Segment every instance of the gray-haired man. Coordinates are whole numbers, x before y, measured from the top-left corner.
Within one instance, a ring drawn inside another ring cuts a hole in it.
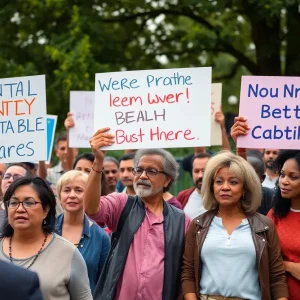
[[[181,263],[185,237],[190,221],[182,211],[170,205],[163,200],[163,193],[169,189],[172,183],[178,177],[178,166],[174,157],[167,151],[159,149],[138,150],[134,158],[133,182],[137,197],[131,199],[130,210],[124,223],[118,241],[109,256],[104,270],[99,280],[94,296],[94,300],[107,299],[116,299],[171,300],[178,298],[180,291],[180,281]],[[124,193],[115,193],[100,198],[101,190],[101,174],[105,152],[101,151],[101,147],[112,145],[114,137],[108,133],[109,127],[97,131],[90,141],[91,147],[95,156],[93,170],[90,174],[84,200],[86,212],[97,222],[106,223],[112,231],[119,230],[118,225],[123,210],[127,204],[128,195]]]

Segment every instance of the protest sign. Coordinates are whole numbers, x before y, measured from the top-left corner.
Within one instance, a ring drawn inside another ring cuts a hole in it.
[[[109,149],[166,148],[177,147],[210,146],[211,82],[211,68],[174,69],[121,72],[101,74],[96,74],[95,89],[95,107],[94,130],[105,127],[111,127],[110,132],[115,135],[115,143]]]
[[[241,148],[263,148],[286,149],[299,149],[300,131],[299,121],[300,117],[300,77],[274,77],[252,76],[242,76],[239,116],[245,117],[250,128],[249,133],[244,137],[238,137],[237,146]]]
[[[57,116],[55,115],[47,115],[47,159],[46,163],[50,163],[53,146],[55,134],[56,127],[57,121]]]
[[[73,114],[73,118],[75,123],[75,127],[71,128],[69,134],[69,147],[74,148],[90,148],[89,140],[92,136],[94,132],[94,105],[95,91],[70,91],[70,110]]]
[[[222,145],[222,135],[221,128],[219,123],[215,121],[215,114],[220,111],[221,107],[222,93],[222,83],[214,83],[212,84],[211,103],[211,145],[213,146]]]
[[[41,141],[46,141],[47,132],[46,123],[46,102],[45,79],[45,75],[32,76],[13,78],[0,79],[0,126],[1,141],[0,152],[0,162],[8,163],[12,162],[33,161],[46,160],[47,156],[47,146],[46,142],[42,143]]]

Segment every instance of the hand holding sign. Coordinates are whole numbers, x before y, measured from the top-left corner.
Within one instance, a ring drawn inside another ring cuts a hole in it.
[[[70,112],[68,112],[67,117],[64,123],[64,125],[67,131],[69,131],[69,129],[74,127],[75,125],[73,118],[73,114]]]
[[[223,129],[225,125],[225,117],[222,111],[222,105],[220,108],[220,111],[216,112],[215,115],[215,121],[221,125],[219,126]]]
[[[230,134],[235,143],[237,142],[237,138],[240,136],[244,136],[248,134],[249,130],[246,120],[247,119],[241,116],[237,116],[239,117],[235,117],[234,121],[234,125],[232,126]]]
[[[111,129],[107,127],[105,128],[99,129],[93,136],[90,140],[90,144],[93,154],[94,152],[95,158],[95,162],[98,163],[102,163],[106,153],[107,152],[100,149],[104,147],[111,146],[114,142],[114,135],[106,133]]]

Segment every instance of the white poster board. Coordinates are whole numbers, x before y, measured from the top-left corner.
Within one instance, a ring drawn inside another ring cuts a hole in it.
[[[73,119],[76,127],[71,128],[69,134],[69,147],[74,148],[90,148],[89,140],[92,136],[94,132],[94,105],[95,91],[70,91],[70,112],[73,113]]]
[[[222,95],[222,83],[214,83],[212,84],[211,103],[211,146],[215,146],[222,145],[222,133],[221,128],[219,123],[215,121],[215,114],[220,111],[221,107]]]
[[[0,79],[0,130],[1,137],[0,150],[0,162],[5,163],[31,161],[42,161],[47,159],[47,142],[42,142],[47,140],[46,92],[45,75],[40,75],[36,76],[31,76]]]
[[[105,148],[112,150],[147,148],[161,148],[184,147],[205,146],[210,145],[211,119],[211,67],[193,68],[135,71],[96,74],[95,83],[95,104],[94,131],[106,127],[110,127],[110,133],[115,134],[115,143],[110,147]]]

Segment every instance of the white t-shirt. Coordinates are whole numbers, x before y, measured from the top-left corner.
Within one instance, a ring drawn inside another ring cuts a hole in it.
[[[276,188],[275,187],[275,184],[277,180],[277,178],[273,179],[272,179],[266,174],[264,175],[266,175],[265,179],[262,184],[262,186],[272,189]]]
[[[203,206],[203,200],[201,196],[197,191],[196,189],[195,189],[190,196],[187,203],[183,209],[186,215],[190,217],[190,219],[193,219],[198,216],[202,214],[206,211]]]

